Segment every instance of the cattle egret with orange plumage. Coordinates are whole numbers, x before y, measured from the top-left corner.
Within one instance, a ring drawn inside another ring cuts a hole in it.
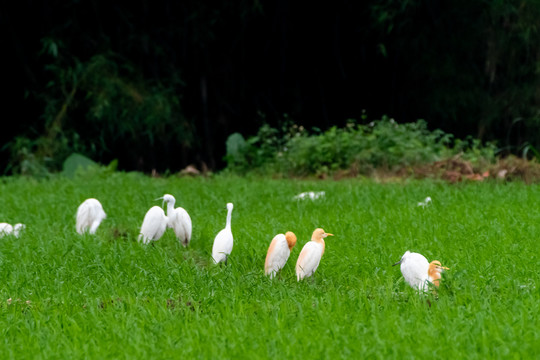
[[[265,263],[265,275],[269,275],[273,279],[279,270],[283,268],[287,261],[290,255],[292,248],[296,245],[297,239],[294,233],[289,231],[284,234],[279,234],[274,237],[268,249],[266,258]]]
[[[314,274],[319,265],[320,261],[325,250],[325,244],[324,239],[328,236],[333,236],[333,234],[327,233],[322,229],[318,228],[313,233],[310,241],[306,243],[302,249],[297,261],[296,266],[297,281],[299,281]]]
[[[430,283],[437,287],[438,287],[442,271],[450,269],[446,267],[443,267],[439,261],[435,260],[430,263],[428,261],[424,256],[418,253],[411,253],[410,251],[406,251],[400,261],[396,262],[393,266],[400,264],[400,269],[405,280],[412,288],[421,292],[427,291]]]
[[[98,200],[93,198],[89,198],[84,201],[78,208],[76,216],[76,229],[77,233],[82,234],[87,231],[91,234],[95,234],[96,231],[103,219],[105,219],[106,215],[101,204]]]
[[[220,231],[217,235],[214,240],[212,252],[212,257],[215,263],[225,262],[226,266],[228,257],[232,251],[233,245],[233,237],[231,227],[231,219],[233,207],[233,203],[228,203],[227,206],[228,214],[227,212],[226,224],[225,228]]]

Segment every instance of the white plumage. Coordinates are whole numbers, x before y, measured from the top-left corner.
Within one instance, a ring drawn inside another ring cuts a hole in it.
[[[299,194],[295,196],[294,197],[295,200],[299,200],[308,199],[315,200],[325,196],[325,192],[323,191],[316,192],[312,191],[308,191],[310,192],[304,192]]]
[[[268,249],[266,258],[265,263],[265,274],[270,276],[271,279],[276,275],[278,271],[284,267],[290,255],[292,248],[295,246],[297,239],[293,232],[288,232],[285,234],[279,234],[274,237]]]
[[[0,237],[1,237],[12,234],[13,230],[13,226],[8,223],[0,223]]]
[[[318,267],[325,249],[325,243],[323,239],[328,236],[333,236],[333,234],[325,233],[323,229],[316,229],[313,233],[311,240],[304,245],[296,263],[296,267],[297,281],[299,281],[314,274]]]
[[[186,210],[181,207],[174,209],[175,202],[175,198],[171,195],[167,194],[163,196],[163,200],[167,203],[167,212],[168,222],[167,226],[173,229],[177,238],[184,247],[188,245],[191,239],[192,231],[192,224],[191,219],[189,215]]]
[[[425,207],[431,204],[432,200],[429,196],[425,198],[423,202],[418,202],[417,206],[421,207]]]
[[[90,234],[94,234],[102,221],[102,220],[106,218],[106,213],[105,213],[101,204],[97,199],[91,198],[84,201],[78,208],[76,218],[76,230],[79,234],[83,234],[87,230]]]
[[[14,236],[18,238],[20,234],[20,232],[24,230],[27,227],[23,224],[19,223],[17,224],[15,224],[13,228],[13,232]]]
[[[410,251],[406,251],[399,262],[395,263],[394,265],[400,264],[400,269],[405,280],[407,284],[408,284],[413,288],[420,291],[424,291],[427,290],[427,287],[429,263],[427,259],[422,255],[418,253],[411,253]]]
[[[233,208],[233,204],[228,202],[227,206],[228,214],[227,212],[226,224],[225,228],[220,231],[217,235],[214,240],[212,251],[212,257],[215,263],[225,262],[226,265],[227,259],[231,252],[233,247],[233,237],[231,227],[231,216]]]
[[[138,239],[140,241],[142,240],[144,244],[148,244],[151,241],[155,241],[160,239],[163,235],[167,227],[168,219],[165,215],[163,209],[158,206],[153,206],[146,213],[143,221]]]

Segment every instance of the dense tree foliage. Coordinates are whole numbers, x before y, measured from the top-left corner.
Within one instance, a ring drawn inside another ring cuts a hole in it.
[[[253,135],[264,122],[276,127],[286,121],[320,129],[344,125],[349,118],[368,121],[388,114],[402,122],[425,118],[431,129],[440,128],[461,137],[472,135],[485,140],[496,140],[504,151],[522,152],[540,145],[539,89],[540,33],[537,23],[540,12],[540,0],[451,1],[435,0],[334,1],[321,4],[299,2],[250,0],[211,3],[200,1],[135,1],[125,4],[97,1],[74,1],[68,2],[24,0],[2,4],[0,11],[3,67],[6,74],[4,110],[4,124],[13,124],[0,132],[2,167],[18,172],[22,163],[40,164],[56,169],[71,152],[80,152],[104,164],[118,157],[120,169],[175,171],[191,163],[217,168],[222,167],[226,137],[233,132]]]

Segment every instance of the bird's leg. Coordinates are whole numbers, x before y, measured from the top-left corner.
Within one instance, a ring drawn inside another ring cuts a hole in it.
[[[228,258],[226,255],[225,257],[225,263],[224,261],[225,265],[226,267],[227,265]]]

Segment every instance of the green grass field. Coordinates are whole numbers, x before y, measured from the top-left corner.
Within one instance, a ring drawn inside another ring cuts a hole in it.
[[[154,179],[135,174],[115,173],[108,177],[42,180],[3,178],[0,184],[0,222],[25,223],[27,228],[20,238],[8,237],[0,238],[0,358],[29,358],[232,358],[237,359],[288,358],[532,358],[540,355],[540,188],[519,183],[499,184],[490,183],[449,185],[432,181],[383,184],[359,180],[332,181],[252,180],[233,177],[216,177],[212,179]],[[153,246],[138,244],[136,238],[145,213],[164,193],[172,193],[193,218],[193,239],[188,249],[181,248],[171,229]],[[418,295],[404,283],[399,268],[390,266],[407,250],[420,252],[430,260],[437,259],[452,270],[444,274],[438,297]],[[297,284],[293,268],[299,253],[317,226],[337,235],[326,240],[326,251],[315,276]],[[279,279],[270,280],[262,273],[267,248],[274,235],[289,230],[296,232],[299,241]],[[100,199],[108,216],[94,236],[75,233],[75,213],[79,204],[89,196]],[[213,265],[210,255],[214,236],[225,226],[226,202],[233,202],[232,227],[235,243],[227,268]],[[309,190],[326,191],[326,198],[315,202],[291,200],[296,193]],[[424,209],[415,206],[428,195],[433,198],[432,206]]]

